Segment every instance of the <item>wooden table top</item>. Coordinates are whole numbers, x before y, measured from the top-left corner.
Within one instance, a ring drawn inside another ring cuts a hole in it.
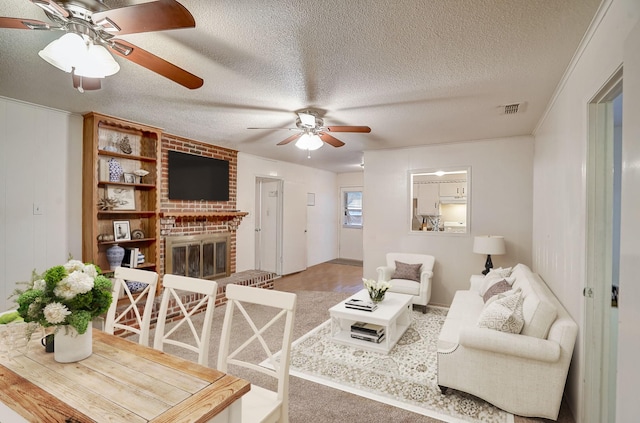
[[[31,340],[38,345],[31,345],[28,354],[8,359],[0,358],[0,401],[30,421],[65,422],[204,422],[215,416],[251,389],[247,381],[172,355],[93,329],[93,355],[76,363],[58,363],[54,361],[54,354],[45,352],[38,339]]]

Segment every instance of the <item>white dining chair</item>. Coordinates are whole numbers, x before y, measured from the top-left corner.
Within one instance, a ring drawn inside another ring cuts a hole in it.
[[[134,333],[139,335],[138,344],[148,346],[151,316],[158,280],[158,273],[151,271],[121,267],[117,267],[114,272],[113,295],[113,300],[105,318],[105,332],[115,335],[116,329]],[[140,282],[147,285],[139,292],[132,292],[130,287],[126,282]],[[135,316],[135,323],[130,323],[126,321],[131,315]],[[140,304],[144,304],[142,315],[139,308]]]
[[[198,353],[198,363],[204,366],[208,366],[209,348],[212,322],[218,284],[214,281],[169,274],[165,274],[163,281],[163,291],[154,338],[154,348],[163,352],[165,344],[175,346]],[[185,292],[202,295],[198,302],[188,310],[182,300],[181,293]],[[204,311],[204,317],[199,331],[192,317]],[[170,316],[172,324],[168,331],[166,323],[169,308],[174,311],[176,307],[180,310],[173,313],[178,316]],[[185,337],[186,326],[188,326],[191,336],[186,336],[190,340],[194,343],[185,342]]]
[[[227,302],[218,357],[218,370],[227,372],[229,365],[235,365],[256,371],[274,378],[278,382],[276,392],[252,384],[249,392],[242,397],[242,419],[243,423],[272,422],[288,423],[289,374],[290,356],[293,331],[294,315],[297,297],[292,293],[231,284],[226,287]],[[275,308],[276,315],[264,325],[255,323],[249,310],[253,304]],[[233,321],[238,321],[250,327],[253,334],[244,341],[237,339],[239,324]],[[248,347],[256,340],[263,349],[264,354],[240,354]],[[280,324],[283,326],[281,339],[274,341],[273,334]],[[230,344],[233,332],[234,344],[242,343],[230,353]],[[267,358],[270,368],[260,365],[263,358]],[[281,350],[277,358],[269,345]],[[266,331],[274,327],[267,335]]]

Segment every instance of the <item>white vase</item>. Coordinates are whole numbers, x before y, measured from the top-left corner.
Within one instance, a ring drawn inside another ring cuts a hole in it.
[[[54,342],[54,361],[62,363],[67,363],[79,361],[88,357],[92,354],[92,328],[90,324],[86,332],[81,335],[77,333],[76,329],[71,326],[60,326],[55,333]]]

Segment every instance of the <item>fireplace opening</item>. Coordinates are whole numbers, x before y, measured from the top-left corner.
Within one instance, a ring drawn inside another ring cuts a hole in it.
[[[204,279],[213,280],[230,276],[230,232],[210,234],[173,236],[167,237],[165,250],[166,260],[166,266],[165,273]]]

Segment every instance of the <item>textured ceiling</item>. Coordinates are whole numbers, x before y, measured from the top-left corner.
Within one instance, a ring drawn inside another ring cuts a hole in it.
[[[196,28],[124,36],[120,37],[205,79],[203,88],[190,90],[117,56],[121,71],[103,81],[101,90],[82,93],[72,88],[70,76],[38,58],[37,52],[61,34],[57,32],[0,29],[0,95],[77,113],[95,111],[164,128],[166,132],[256,155],[339,172],[358,171],[364,150],[389,148],[531,134],[598,7],[600,0],[218,0],[207,1],[185,0],[180,2],[195,16]],[[324,112],[325,125],[369,125],[371,134],[333,134],[347,144],[338,149],[327,145],[308,155],[293,145],[275,146],[291,133],[283,130],[251,130],[247,127],[293,127],[297,110],[312,107]],[[43,11],[27,0],[3,0],[0,4],[0,16],[48,20]],[[524,111],[515,115],[499,114],[500,106],[524,101]],[[112,8],[140,2],[104,0]]]

